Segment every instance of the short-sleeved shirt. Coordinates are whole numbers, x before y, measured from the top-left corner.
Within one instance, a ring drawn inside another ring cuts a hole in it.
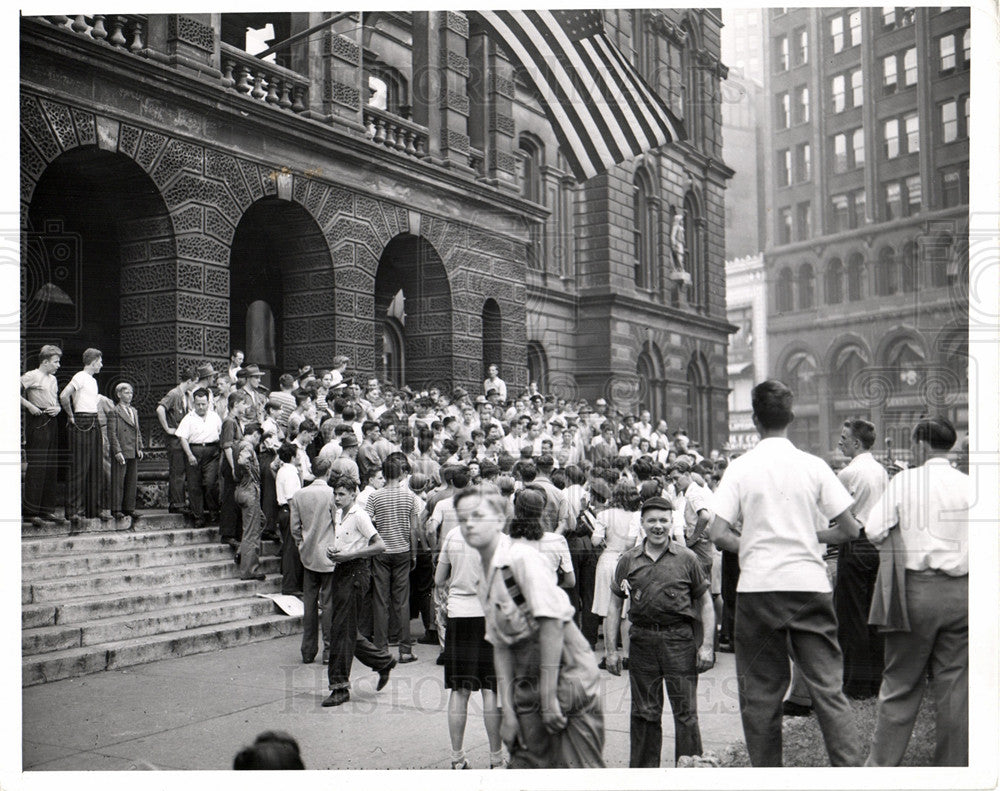
[[[376,528],[385,542],[387,554],[394,554],[410,551],[411,514],[418,518],[422,507],[417,496],[404,484],[394,483],[372,493],[367,503],[366,510],[373,520]]]
[[[692,481],[683,495],[684,506],[683,513],[685,524],[685,538],[689,540],[697,526],[698,514],[701,510],[711,511],[711,491]],[[698,556],[702,563],[710,566],[713,559],[713,546],[705,532],[695,543],[687,543],[688,547]]]
[[[158,406],[163,406],[168,427],[176,429],[179,425],[185,414],[189,411],[186,394],[179,385],[169,391],[159,402]]]
[[[348,553],[360,551],[368,547],[371,539],[377,533],[366,511],[355,502],[344,515],[340,509],[335,510],[335,535],[334,546],[337,551]]]
[[[236,449],[243,437],[243,429],[239,421],[233,418],[227,418],[221,423],[220,438],[220,445],[222,449],[231,448]]]
[[[74,375],[69,384],[73,389],[71,400],[74,412],[89,413],[98,413],[98,386],[95,377],[85,371],[79,371]]]
[[[739,550],[740,574],[737,592],[799,591],[827,593],[831,591],[823,549],[815,533],[827,528],[830,520],[852,506],[853,499],[827,464],[819,458],[798,449],[786,438],[772,437],[763,439],[752,449],[729,464],[712,499],[712,512],[732,525],[742,518],[743,526]]]
[[[564,536],[550,532],[545,532],[539,540],[530,540],[521,538],[514,541],[522,541],[537,550],[545,559],[550,568],[554,579],[558,582],[558,572],[562,571],[564,575],[573,572],[573,567],[568,545]]]
[[[634,624],[663,625],[679,617],[694,620],[697,616],[696,603],[708,588],[709,583],[694,552],[671,539],[662,553],[655,561],[646,554],[646,541],[624,552],[617,564],[611,586],[612,594],[630,600],[629,618]]]
[[[218,442],[221,434],[222,422],[216,412],[209,410],[203,419],[193,411],[186,414],[177,427],[176,436],[185,439],[191,444],[208,444]]]
[[[290,463],[282,463],[276,474],[276,498],[279,505],[286,505],[291,498],[301,487],[301,482],[298,470],[294,464]]]
[[[867,523],[871,509],[884,491],[889,481],[888,475],[885,469],[870,452],[864,452],[854,457],[849,464],[838,473],[838,478],[854,499],[853,513],[863,526]]]
[[[445,563],[449,568],[447,607],[447,615],[452,618],[471,617],[483,617],[484,612],[478,593],[479,584],[482,578],[482,566],[479,554],[467,544],[462,536],[460,527],[457,526],[448,531],[442,543],[438,563]],[[439,504],[437,511],[444,504]]]
[[[34,369],[23,374],[20,379],[25,398],[36,407],[42,410],[55,406],[59,406],[58,395],[58,385],[56,377],[51,374],[46,374],[38,369]]]

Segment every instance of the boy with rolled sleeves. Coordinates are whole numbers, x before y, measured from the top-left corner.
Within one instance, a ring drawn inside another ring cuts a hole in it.
[[[25,412],[24,420],[26,468],[22,501],[22,513],[26,519],[30,519],[35,526],[41,526],[43,519],[54,521],[58,518],[55,512],[56,466],[57,462],[57,418],[61,410],[55,373],[59,369],[62,351],[58,346],[47,344],[40,349],[38,368],[25,373],[21,378],[21,405]]]

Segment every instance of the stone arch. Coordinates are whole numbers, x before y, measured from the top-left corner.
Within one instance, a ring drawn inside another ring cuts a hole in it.
[[[376,360],[382,357],[382,325],[394,300],[401,291],[403,296],[403,337],[405,349],[405,372],[407,384],[417,388],[425,388],[432,385],[450,389],[455,379],[452,328],[452,298],[448,274],[437,250],[424,237],[406,233],[394,237],[381,253],[375,277],[374,296]]]
[[[537,341],[532,340],[527,342],[526,359],[528,375],[528,384],[535,382],[542,393],[548,392],[549,367],[546,353],[542,344]]]
[[[657,419],[665,417],[664,368],[663,356],[656,342],[646,340],[642,345],[636,361],[636,371],[639,381],[639,409],[646,408],[650,410],[652,416]]]
[[[711,387],[710,368],[704,354],[700,352],[694,352],[688,360],[686,374],[688,389],[687,412],[687,434],[693,440],[699,440],[706,448],[711,442]]]
[[[501,309],[495,299],[489,298],[484,301],[481,315],[482,325],[482,356],[483,378],[486,379],[488,367],[492,364],[498,365],[498,370],[502,370],[501,366],[503,342],[503,333]]]
[[[336,353],[336,316],[355,312],[352,298],[338,299],[329,247],[316,220],[301,203],[272,196],[252,202],[240,219],[231,242],[229,264],[230,344],[245,349],[247,363],[255,363],[271,377],[269,384],[275,386],[281,373],[295,370],[300,363],[329,368]],[[266,303],[273,320],[273,331],[257,320],[251,306],[258,302]]]
[[[871,366],[873,358],[869,346],[862,337],[854,333],[848,333],[838,337],[832,345],[822,368],[829,374],[830,389],[834,398],[843,398],[861,385],[858,379],[861,369]]]

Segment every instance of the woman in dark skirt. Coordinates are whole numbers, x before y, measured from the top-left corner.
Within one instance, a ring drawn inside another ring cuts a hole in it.
[[[444,676],[446,688],[451,690],[448,708],[449,731],[452,745],[451,769],[469,769],[470,765],[464,754],[463,744],[469,698],[472,692],[480,690],[483,700],[483,717],[490,747],[490,769],[506,767],[500,734],[500,713],[497,707],[496,684],[492,645],[485,640],[485,621],[477,590],[478,581],[482,571],[479,555],[465,543],[459,527],[454,527],[442,541],[434,584],[448,590],[448,615],[444,649]]]

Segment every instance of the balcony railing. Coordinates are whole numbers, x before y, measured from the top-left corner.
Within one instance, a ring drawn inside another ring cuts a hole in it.
[[[368,138],[375,144],[418,158],[424,158],[427,154],[428,129],[403,118],[376,107],[366,106],[363,112],[363,119]]]
[[[37,17],[57,27],[66,28],[76,33],[117,49],[129,51],[136,54],[148,55],[144,39],[146,31],[147,17],[143,15],[95,15],[56,15]]]
[[[299,114],[307,110],[309,82],[307,78],[291,70],[257,58],[240,49],[220,42],[223,86],[256,100]]]

